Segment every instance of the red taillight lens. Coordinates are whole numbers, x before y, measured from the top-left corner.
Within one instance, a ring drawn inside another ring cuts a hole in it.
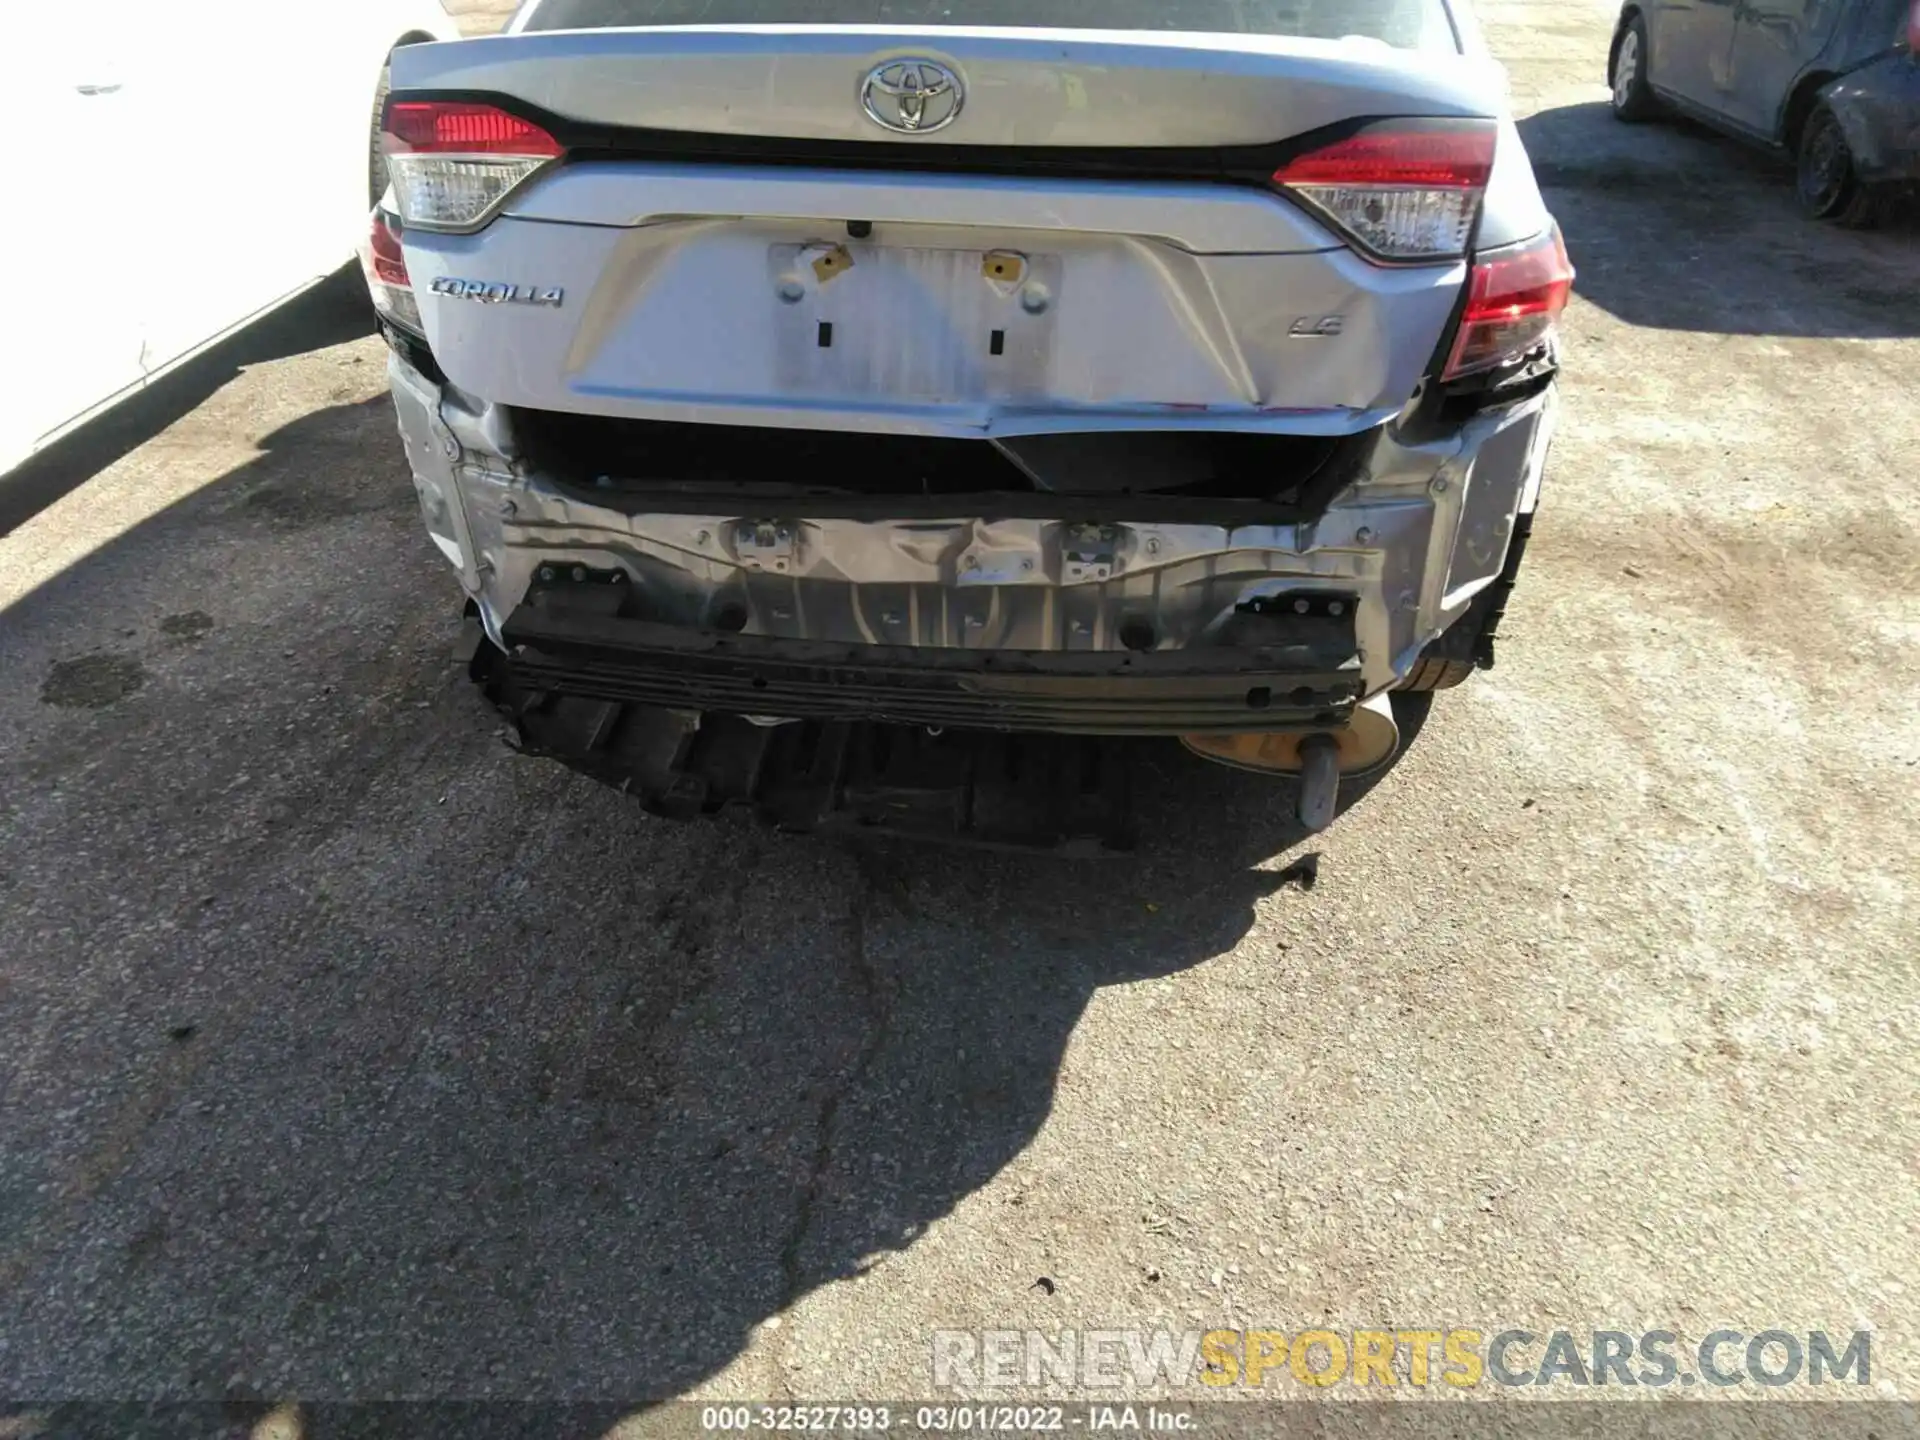
[[[1449,380],[1490,369],[1522,358],[1551,335],[1570,298],[1574,274],[1557,225],[1540,238],[1478,257],[1470,279],[1467,302],[1454,348],[1442,378]]]
[[[1498,131],[1492,122],[1419,123],[1399,121],[1375,123],[1344,139],[1297,157],[1272,176],[1275,184],[1309,204],[1372,258],[1403,263],[1448,259],[1464,253],[1494,162]]]
[[[1920,0],[1915,0],[1908,16],[1906,28],[1906,43],[1910,52],[1916,59],[1920,59]]]
[[[369,244],[370,262],[373,274],[383,283],[411,287],[400,238],[384,211],[374,211]]]
[[[419,334],[423,331],[418,303],[411,286],[399,232],[386,212],[376,209],[373,213],[368,240],[362,251],[363,270],[375,308],[383,316]]]
[[[431,230],[470,230],[482,224],[506,196],[526,178],[564,154],[561,144],[539,125],[485,103],[394,100],[387,105],[381,142],[386,153],[397,206],[405,225]]]
[[[1490,127],[1440,131],[1372,129],[1294,159],[1273,177],[1280,184],[1385,185],[1400,188],[1484,188],[1491,172],[1496,132]]]
[[[491,105],[465,102],[395,101],[388,108],[383,138],[387,154],[408,153],[510,154],[516,156],[554,157],[563,152],[557,141],[539,126]]]

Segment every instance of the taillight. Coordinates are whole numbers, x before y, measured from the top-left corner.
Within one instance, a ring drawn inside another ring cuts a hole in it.
[[[564,152],[557,140],[538,125],[485,103],[390,100],[383,121],[382,141],[400,214],[404,224],[425,229],[468,230],[482,223],[511,190]]]
[[[1905,39],[1909,51],[1916,59],[1920,59],[1920,0],[1914,0],[1907,19]]]
[[[1557,224],[1539,238],[1476,257],[1458,335],[1442,379],[1450,380],[1516,361],[1550,337],[1569,299],[1574,276]]]
[[[423,333],[421,316],[406,267],[400,234],[385,210],[374,210],[369,240],[362,254],[363,268],[375,308],[383,316],[419,333]]]
[[[1314,208],[1372,258],[1401,264],[1457,258],[1465,252],[1493,164],[1498,130],[1492,122],[1428,122],[1388,121],[1371,124],[1352,136],[1295,158],[1273,176],[1274,183]]]

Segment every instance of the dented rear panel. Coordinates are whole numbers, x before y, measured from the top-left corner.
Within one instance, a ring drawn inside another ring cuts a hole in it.
[[[544,0],[500,38],[398,51],[388,137],[414,147],[423,222],[393,235],[418,322],[399,321],[390,373],[427,524],[523,693],[594,701],[598,737],[623,706],[787,719],[1176,734],[1342,728],[1366,698],[1408,682],[1438,638],[1503,600],[1514,537],[1535,505],[1554,422],[1552,319],[1571,281],[1489,61],[1466,48],[1436,0],[795,0],[809,24],[726,24],[736,0]],[[509,175],[470,213],[447,204],[470,140]],[[1039,28],[1051,10],[1121,28]]]
[[[1044,195],[984,182],[927,184],[937,196],[970,190],[978,213],[1001,223],[965,226],[881,218],[862,241],[818,219],[667,217],[719,199],[709,177],[623,164],[606,173],[555,176],[552,189],[621,187],[647,212],[640,223],[559,225],[509,215],[475,236],[409,234],[407,251],[429,344],[455,384],[508,404],[645,418],[900,431],[1005,435],[1175,421],[1334,434],[1369,427],[1400,408],[1415,389],[1460,290],[1461,264],[1382,270],[1313,234],[1305,218],[1233,215],[1244,201],[1229,191],[1215,238],[1297,248],[1207,254],[1128,228],[1179,207],[1179,193]],[[803,208],[810,186],[782,173],[730,175],[729,195],[746,208]],[[557,303],[490,303],[443,291],[457,281],[507,282],[530,294],[559,292]],[[902,183],[865,207],[892,216],[910,212],[921,186]],[[808,207],[830,213],[860,188],[822,177]],[[1082,229],[1039,228],[1083,199]],[[762,183],[781,204],[755,205]],[[1187,203],[1204,214],[1204,193]]]

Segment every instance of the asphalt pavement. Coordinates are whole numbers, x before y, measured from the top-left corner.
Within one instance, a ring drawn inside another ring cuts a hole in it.
[[[1592,0],[1510,0],[1481,7],[1581,279],[1568,317],[1562,431],[1497,667],[1442,698],[1396,768],[1311,845],[1290,826],[1285,788],[1165,752],[1147,774],[1142,855],[1086,865],[784,837],[733,821],[684,828],[505,746],[454,662],[458,589],[421,529],[365,312],[337,287],[312,296],[0,485],[0,1393],[92,1397],[924,1397],[934,1329],[1434,1327],[1874,1332],[1872,1394],[1920,1398],[1920,1094],[1916,810],[1920,808],[1920,245],[1911,226],[1857,235],[1800,221],[1780,165],[1690,127],[1619,127],[1603,106],[1609,8]],[[1306,852],[1319,856],[1311,889],[1281,875]]]

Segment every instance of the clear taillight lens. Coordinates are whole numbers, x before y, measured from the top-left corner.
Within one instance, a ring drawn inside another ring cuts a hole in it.
[[[1458,336],[1442,379],[1450,380],[1488,370],[1519,360],[1550,337],[1570,297],[1574,274],[1557,225],[1540,238],[1476,257]]]
[[[400,233],[385,210],[375,210],[372,216],[371,233],[361,255],[363,268],[375,308],[382,316],[418,333],[423,333],[421,315],[406,267]]]
[[[1465,254],[1493,164],[1497,135],[1493,122],[1448,122],[1437,125],[1392,120],[1373,124],[1351,136],[1298,157],[1273,175],[1274,183],[1310,206],[1372,258],[1396,264],[1447,260]]]
[[[394,100],[387,104],[382,139],[399,214],[406,226],[442,230],[467,230],[482,225],[508,193],[564,152],[557,141],[536,124],[484,103]]]

